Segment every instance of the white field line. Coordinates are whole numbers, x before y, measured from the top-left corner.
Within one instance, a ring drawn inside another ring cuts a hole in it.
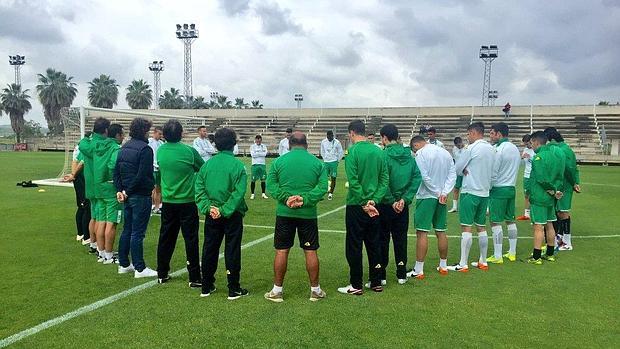
[[[606,184],[596,183],[584,182],[580,184],[583,185],[589,185],[598,186],[611,187],[620,188],[620,185],[614,184]]]
[[[157,280],[152,280],[95,302],[72,311],[63,315],[44,322],[40,324],[0,340],[0,349],[47,329],[60,324],[74,318],[93,311],[134,294],[157,285]],[[273,234],[269,234],[257,239],[249,242],[241,246],[241,250],[251,247],[264,241],[272,239]],[[319,215],[318,218],[324,217],[343,209],[345,205],[335,209]],[[184,268],[169,274],[174,277],[181,275],[188,271]],[[244,225],[247,227],[256,227],[274,229],[274,227],[260,226]],[[219,259],[223,258],[224,254],[220,252]]]

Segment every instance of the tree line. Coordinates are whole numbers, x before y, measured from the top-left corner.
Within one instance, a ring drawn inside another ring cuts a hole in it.
[[[61,116],[61,109],[71,106],[78,92],[73,77],[49,67],[44,74],[38,74],[38,83],[36,87],[36,92],[39,100],[43,107],[44,115],[50,135],[60,135],[63,131]],[[165,109],[263,109],[263,104],[258,100],[253,100],[249,103],[245,102],[244,98],[235,98],[234,102],[224,95],[218,95],[207,101],[203,96],[190,97],[187,101],[178,88],[171,88],[158,97],[159,107]],[[26,123],[23,115],[32,109],[30,101],[29,89],[24,89],[18,84],[10,84],[0,92],[0,118],[5,112],[9,116],[18,144],[23,139]],[[118,101],[120,85],[108,75],[102,74],[88,83],[88,101],[91,106],[111,109]],[[135,109],[148,109],[153,103],[153,91],[148,83],[141,79],[133,80],[127,88],[125,98],[130,108]]]

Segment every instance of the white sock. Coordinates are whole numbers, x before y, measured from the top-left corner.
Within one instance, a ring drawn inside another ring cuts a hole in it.
[[[155,205],[151,205],[151,209],[152,211],[155,207]]]
[[[479,263],[487,264],[486,263],[487,254],[488,246],[488,236],[486,231],[478,233],[479,243],[480,254]]]
[[[272,289],[272,293],[282,293],[283,289],[283,287],[282,286],[278,286],[274,284]]]
[[[321,292],[321,288],[319,284],[317,287],[311,287],[311,292],[313,292],[317,293],[317,294]],[[282,289],[281,286],[280,289]]]
[[[160,209],[161,209],[163,204],[161,202],[158,207]]]
[[[453,205],[452,209],[457,210],[458,208],[458,200],[454,199],[456,200],[453,200]]]
[[[498,226],[492,226],[492,232],[494,247],[494,258],[499,259],[503,258],[502,257],[503,243],[503,229],[501,225],[496,225]]]
[[[509,239],[509,254],[514,255],[516,255],[517,241],[518,232],[517,229],[517,225],[514,223],[512,223],[507,226],[508,237]]]
[[[414,272],[418,274],[423,274],[424,262],[422,262],[416,261],[415,263]]]
[[[525,209],[525,213],[524,214],[525,216],[530,217],[530,209]]]
[[[105,251],[103,250],[98,249],[98,256],[102,258],[105,258]]]
[[[439,264],[440,268],[445,269],[447,268],[447,259],[440,259],[440,263]]]
[[[571,241],[571,234],[566,234],[566,233],[562,235],[562,239],[563,243],[567,245],[572,246]]]
[[[113,252],[107,252],[106,250],[105,254],[105,258],[108,259],[112,259],[113,257]]]
[[[468,257],[469,253],[472,243],[472,234],[469,232],[463,232],[462,234],[461,247],[461,258],[459,264],[459,265],[463,267],[468,265]]]
[[[90,245],[91,248],[97,248],[97,246],[96,242],[91,242]]]

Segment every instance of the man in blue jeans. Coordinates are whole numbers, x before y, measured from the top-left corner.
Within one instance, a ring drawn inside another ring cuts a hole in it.
[[[130,125],[130,134],[131,140],[124,144],[119,152],[114,172],[114,183],[117,190],[117,201],[124,203],[124,226],[119,242],[119,251],[118,258],[119,262],[118,273],[122,274],[134,272],[134,278],[157,277],[157,272],[147,267],[143,257],[143,242],[150,217],[152,200],[151,195],[154,185],[154,180],[152,168],[153,164],[153,152],[147,141],[152,122],[143,118],[135,118]],[[130,252],[132,263],[128,260]]]

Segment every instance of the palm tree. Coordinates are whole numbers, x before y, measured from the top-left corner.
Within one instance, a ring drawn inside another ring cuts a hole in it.
[[[32,107],[30,101],[29,102],[30,96],[26,93],[30,90],[27,89],[23,91],[21,89],[21,85],[15,84],[10,84],[8,87],[3,89],[0,95],[0,104],[2,105],[2,109],[8,113],[10,118],[12,128],[16,135],[16,139],[17,143],[21,143],[21,137],[25,121],[24,118],[24,114],[28,112]]]
[[[127,88],[126,100],[131,109],[148,109],[151,104],[153,97],[152,91],[149,84],[144,81],[145,80],[139,79],[141,80],[133,80]]]
[[[263,104],[261,104],[259,100],[252,100],[251,103],[251,109],[261,109],[263,108]]]
[[[160,96],[159,102],[160,109],[183,109],[185,104],[183,98],[180,94],[180,90],[173,88],[172,87],[169,91],[164,91],[164,95]]]
[[[215,100],[210,100],[207,104],[207,108],[210,109],[219,109],[219,106]]]
[[[240,109],[247,108],[248,106],[248,104],[244,102],[244,98],[235,98],[235,108]]]
[[[60,114],[61,108],[70,107],[77,94],[76,83],[72,82],[73,77],[69,77],[63,72],[48,68],[44,74],[38,74],[38,79],[40,84],[36,86],[37,93],[44,110],[44,116],[48,125],[49,133],[55,136],[63,132],[63,125]]]
[[[118,97],[118,89],[119,85],[116,84],[116,80],[112,79],[109,75],[101,74],[98,78],[94,78],[89,84],[88,100],[91,105],[95,107],[106,108],[110,109],[117,103]]]
[[[190,108],[193,109],[208,109],[209,107],[208,103],[205,101],[204,97],[200,96],[197,96],[192,99],[190,103]]]
[[[218,97],[217,95],[217,102],[219,106],[220,109],[232,109],[233,107],[232,102],[228,100],[228,97],[223,95],[219,95]]]

